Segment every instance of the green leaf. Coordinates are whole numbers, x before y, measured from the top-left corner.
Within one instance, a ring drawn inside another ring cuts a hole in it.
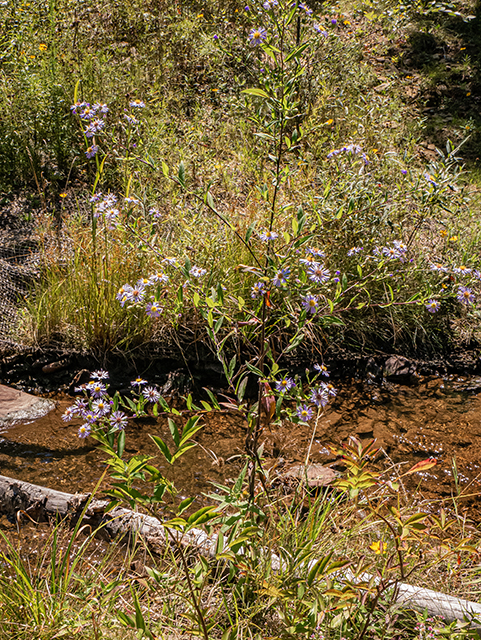
[[[165,161],[162,161],[162,171],[164,176],[167,177],[169,176],[169,168]]]
[[[212,519],[218,515],[212,506],[203,507],[193,514],[188,518],[188,522],[189,528],[192,527],[199,526]]]
[[[183,303],[183,285],[179,286],[177,293],[177,301],[179,305],[182,305]]]
[[[214,328],[214,333],[217,334],[221,328],[224,320],[224,316],[222,315],[221,315],[216,322]]]
[[[234,371],[236,364],[236,355],[234,355],[229,363],[228,374],[229,379],[231,379],[234,373]]]
[[[221,408],[213,393],[208,389],[208,388],[204,387],[203,388],[209,396],[210,399],[213,405],[216,410],[220,410]]]
[[[185,441],[189,439],[203,427],[203,425],[200,421],[200,416],[195,416],[190,418],[189,418],[184,428],[182,433],[182,437],[180,442],[181,446]]]
[[[300,345],[304,338],[304,334],[301,332],[291,340],[289,346],[285,349],[284,353],[288,353],[296,348]]]
[[[181,161],[179,165],[178,174],[178,179],[180,184],[184,187],[185,187],[185,167],[183,161]]]
[[[168,420],[168,426],[175,444],[178,447],[180,443],[181,439],[179,433],[176,423],[170,417]]]
[[[269,96],[266,92],[259,88],[249,88],[251,89],[246,89],[241,92],[247,94],[252,95],[265,98],[269,98]]]
[[[124,430],[121,430],[118,437],[117,448],[117,454],[119,458],[121,458],[123,454],[125,447],[125,443],[126,435]]]
[[[196,291],[195,290],[193,297],[193,302],[195,307],[198,307],[200,300],[200,296],[198,292]]]
[[[160,437],[150,435],[150,437],[163,454],[165,459],[171,464],[172,462],[172,456],[167,446],[162,440]]]
[[[254,221],[248,228],[246,232],[245,241],[246,243],[249,242],[251,236],[256,225],[256,224]]]
[[[195,498],[196,497],[190,497],[185,499],[180,503],[180,504],[177,510],[176,515],[179,516],[194,502]]]
[[[246,365],[247,369],[259,377],[263,377],[263,374],[259,369],[247,362]]]
[[[309,46],[310,46],[310,41],[307,41],[294,49],[287,55],[285,59],[285,63],[288,63],[292,58],[300,56],[305,49]]]
[[[239,381],[236,391],[237,397],[239,401],[242,401],[244,397],[248,380],[248,376],[247,375]]]

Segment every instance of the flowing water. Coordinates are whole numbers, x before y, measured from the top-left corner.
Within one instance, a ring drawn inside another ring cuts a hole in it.
[[[463,493],[461,504],[476,520],[481,521],[481,511],[478,507],[481,477],[481,378],[448,377],[422,379],[414,386],[388,384],[372,385],[365,382],[354,382],[339,385],[338,394],[318,423],[309,461],[341,468],[343,463],[333,456],[326,445],[342,443],[352,434],[364,441],[375,438],[384,452],[384,467],[396,463],[405,463],[404,470],[419,461],[429,458],[437,459],[435,468],[407,477],[407,488],[419,487],[423,497],[449,499],[452,494]],[[57,408],[43,418],[4,429],[0,436],[0,474],[71,493],[91,491],[105,469],[105,454],[97,449],[94,441],[78,439],[76,422],[66,423],[61,420],[62,411],[73,402],[71,398],[57,397]],[[166,476],[172,479],[183,496],[205,494],[213,491],[212,482],[222,483],[236,477],[239,471],[246,433],[245,424],[236,415],[224,413],[207,416],[204,427],[196,436],[199,445],[172,467],[159,457],[155,460]],[[264,430],[266,466],[275,467],[278,472],[286,471],[292,464],[304,462],[314,427],[286,424]],[[126,457],[140,452],[156,456],[157,450],[148,434],[159,435],[167,442],[171,442],[166,418],[140,420],[128,425],[126,436]]]

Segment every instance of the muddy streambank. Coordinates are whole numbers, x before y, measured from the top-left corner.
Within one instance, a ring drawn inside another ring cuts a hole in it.
[[[61,348],[43,348],[15,350],[11,353],[0,352],[0,383],[37,395],[55,394],[62,392],[72,394],[82,372],[103,368],[109,370],[111,389],[127,392],[132,379],[140,375],[159,387],[164,394],[198,392],[205,386],[215,390],[225,390],[225,380],[222,367],[210,351],[197,345],[182,352],[168,354],[154,347],[145,355],[110,354],[102,357]],[[385,381],[416,386],[422,379],[432,376],[440,377],[454,374],[466,376],[481,376],[481,347],[473,344],[471,348],[429,358],[405,358],[397,354],[387,354],[365,355],[335,347],[324,354],[305,354],[281,364],[293,375],[305,375],[306,368],[312,368],[313,363],[325,361],[333,380],[362,380],[381,385]]]
[[[310,462],[325,465],[337,471],[343,471],[343,461],[331,454],[328,445],[342,443],[352,434],[366,442],[374,438],[383,451],[379,465],[386,468],[400,463],[405,471],[415,463],[428,458],[436,459],[437,465],[427,471],[406,477],[403,490],[408,494],[417,488],[419,497],[432,501],[443,500],[449,509],[452,504],[452,496],[462,494],[457,508],[481,523],[480,494],[481,487],[481,377],[450,374],[443,376],[423,376],[406,373],[406,381],[394,383],[385,379],[380,382],[367,378],[336,382],[338,394],[319,421],[312,446]],[[0,474],[70,493],[91,491],[105,469],[105,456],[90,439],[80,440],[77,435],[78,424],[62,422],[61,415],[73,399],[64,393],[55,396],[56,408],[46,416],[29,424],[19,424],[3,428],[0,434]],[[167,477],[174,481],[182,497],[196,495],[200,503],[206,503],[206,494],[217,491],[213,483],[230,484],[239,473],[246,435],[246,424],[236,415],[225,412],[206,415],[204,428],[195,436],[199,445],[172,467],[157,457],[156,462]],[[270,471],[270,483],[281,484],[290,468],[304,462],[314,427],[286,423],[263,432],[265,464]],[[148,434],[159,435],[170,443],[170,435],[165,417],[132,421],[127,428],[126,455],[158,453]]]

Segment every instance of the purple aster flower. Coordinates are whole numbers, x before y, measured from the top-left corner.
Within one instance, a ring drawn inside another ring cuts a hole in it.
[[[275,232],[268,230],[267,231],[263,231],[259,236],[262,241],[266,242],[273,241],[278,238],[278,234]]]
[[[127,415],[120,411],[116,411],[111,414],[109,421],[111,425],[119,430],[124,430],[127,424],[128,420]]]
[[[137,99],[130,102],[129,105],[132,108],[145,108],[145,103],[139,99]]]
[[[107,371],[103,370],[98,370],[91,373],[91,378],[94,380],[105,380],[109,378],[109,375]]]
[[[429,183],[435,187],[439,186],[437,184],[430,174],[426,173],[424,175],[425,180]]]
[[[128,284],[124,284],[119,290],[116,296],[116,299],[120,301],[122,308],[125,304],[130,298],[131,292],[132,294],[133,288]]]
[[[169,279],[169,277],[161,271],[157,271],[157,272],[150,276],[149,279],[151,283],[167,283]]]
[[[159,303],[155,301],[151,302],[149,302],[146,307],[146,313],[149,317],[153,318],[157,318],[161,315],[162,309]]]
[[[383,255],[389,259],[396,259],[401,257],[402,253],[395,246],[391,247],[383,247],[382,251]]]
[[[463,265],[461,265],[461,266],[453,268],[454,273],[461,275],[467,275],[471,274],[472,270],[472,269],[467,267]]]
[[[83,107],[87,106],[87,103],[83,102],[78,102],[76,103],[70,107],[70,109],[74,115],[75,114],[78,115],[78,113]]]
[[[457,300],[466,305],[474,304],[475,300],[475,297],[471,289],[463,286],[459,286],[456,296],[457,296]]]
[[[161,395],[159,391],[153,387],[151,386],[150,386],[143,389],[142,394],[145,399],[150,402],[155,403],[160,399]]]
[[[313,13],[313,11],[307,4],[303,3],[299,3],[298,6],[298,8],[304,10],[306,14],[306,15],[311,16]]]
[[[363,249],[363,247],[353,247],[347,251],[347,256],[350,257],[362,251]]]
[[[99,399],[92,403],[92,410],[100,417],[105,415],[109,413],[110,411],[110,405],[108,401],[102,398],[99,398]]]
[[[73,406],[71,406],[66,408],[65,412],[61,416],[63,421],[67,422],[71,420],[75,415],[77,412]]]
[[[165,264],[175,267],[177,266],[177,262],[176,258],[165,257],[162,261]]]
[[[446,273],[448,272],[448,268],[440,263],[430,264],[430,269],[434,271]]]
[[[137,125],[141,122],[133,116],[130,116],[126,114],[124,114],[124,117],[129,124],[133,125]]]
[[[96,117],[96,109],[88,103],[84,103],[84,106],[78,112],[79,117],[86,120],[90,120]]]
[[[315,365],[314,363],[314,369],[318,371],[322,376],[329,377],[329,373],[327,367],[323,364],[319,365],[317,362]]]
[[[311,408],[306,404],[302,405],[297,406],[297,415],[301,421],[306,422],[312,418],[313,413],[312,408]]]
[[[249,35],[250,45],[258,45],[262,43],[267,37],[267,32],[265,28],[261,27],[252,29]]]
[[[433,299],[429,299],[425,305],[427,311],[431,313],[435,313],[439,310],[440,306],[440,302]]]
[[[278,6],[278,1],[276,0],[265,0],[265,1],[263,4],[263,8],[267,11],[272,9],[276,6]]]
[[[476,269],[476,270],[473,271],[473,276],[477,278],[479,280],[481,280],[481,271],[480,271]]]
[[[145,294],[145,289],[144,285],[138,282],[132,290],[126,294],[129,302],[136,303],[143,301]]]
[[[302,305],[306,311],[307,312],[311,314],[312,314],[316,313],[318,306],[319,301],[318,296],[312,295],[309,294],[303,298]]]
[[[329,383],[321,382],[321,389],[330,396],[334,397],[337,395],[337,391],[331,383]]]
[[[139,377],[137,377],[136,380],[131,382],[130,384],[134,387],[138,386],[140,390],[140,388],[144,385],[147,384],[147,381]]]
[[[87,409],[80,414],[80,416],[90,424],[95,423],[100,416],[94,412],[94,411],[87,408]]]
[[[99,381],[92,381],[87,384],[87,388],[90,392],[91,396],[95,398],[99,398],[103,396],[106,392],[107,390],[105,385]]]
[[[199,267],[194,266],[190,269],[189,273],[192,277],[199,278],[204,276],[207,272],[207,270]]]
[[[286,377],[281,380],[276,382],[276,390],[282,393],[286,392],[295,387],[295,383],[293,379],[288,377]]]
[[[93,106],[93,108],[103,114],[104,114],[108,113],[109,109],[109,107],[104,103],[95,103]]]
[[[337,19],[333,18],[332,20],[331,18],[331,23],[332,25],[336,25],[337,23]]]
[[[330,271],[322,265],[318,263],[314,263],[307,268],[308,277],[314,282],[323,284],[327,282],[330,278]]]
[[[78,428],[78,437],[83,439],[89,436],[91,432],[91,426],[88,424],[84,424]]]
[[[324,408],[329,402],[329,396],[324,389],[317,388],[312,389],[310,399],[316,406]]]
[[[213,37],[214,41],[216,41],[220,38],[219,37],[216,33]]]
[[[265,294],[265,283],[260,281],[254,284],[251,289],[251,297],[254,299]]]
[[[328,37],[329,33],[325,30],[324,31],[319,23],[314,23],[313,26],[314,31],[315,31],[324,37]]]
[[[72,407],[73,413],[77,414],[78,415],[82,415],[85,410],[87,407],[87,403],[86,399],[82,398],[76,398]]]
[[[402,168],[401,172],[403,175],[407,175],[407,170],[403,169]]]
[[[89,147],[88,147],[86,151],[85,152],[86,157],[89,159],[93,158],[98,152],[99,148],[98,145],[93,145]]]
[[[286,284],[288,279],[290,275],[290,269],[291,268],[287,267],[286,268],[280,269],[276,274],[272,280],[273,284],[277,287],[280,287]]]

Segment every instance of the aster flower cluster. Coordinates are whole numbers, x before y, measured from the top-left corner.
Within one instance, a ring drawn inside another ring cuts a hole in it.
[[[96,103],[92,104],[85,102],[78,102],[70,107],[72,113],[80,118],[85,128],[83,132],[86,138],[91,139],[102,133],[105,127],[105,121],[104,116],[108,113],[109,109],[107,105],[102,103]],[[98,152],[100,147],[94,143],[89,146],[85,152],[86,157],[89,159],[93,158]]]
[[[83,439],[92,434],[92,430],[99,428],[105,432],[123,431],[128,423],[129,416],[124,412],[118,409],[118,405],[127,406],[119,397],[113,398],[108,394],[108,386],[109,373],[103,370],[92,372],[90,381],[76,388],[75,392],[84,394],[83,398],[77,397],[74,404],[67,408],[62,416],[63,421],[68,422],[78,417],[84,422],[78,429],[78,436]],[[136,409],[137,413],[133,416],[145,414],[144,407],[146,403],[157,403],[161,397],[159,391],[153,386],[143,388],[148,382],[138,377],[131,385],[137,398]]]
[[[90,202],[93,206],[93,214],[95,218],[102,218],[105,222],[108,228],[111,229],[115,228],[119,222],[120,210],[117,203],[117,197],[113,194],[108,194],[104,195],[99,192],[90,198]]]
[[[318,385],[311,388],[310,392],[309,401],[316,407],[324,409],[332,398],[336,397],[337,392],[332,384],[321,380]],[[292,377],[285,376],[275,382],[275,390],[279,393],[283,395],[297,389],[296,383]],[[305,400],[296,407],[296,414],[300,421],[305,422],[309,421],[314,415],[313,407]],[[329,378],[329,372],[324,364],[315,364],[313,368],[317,371],[316,378],[320,375]]]
[[[324,284],[328,282],[331,276],[330,272],[319,260],[325,257],[325,253],[320,249],[309,247],[306,250],[306,257],[300,259],[300,263],[307,266],[307,275],[310,280],[318,284]],[[312,299],[316,296],[306,296],[303,303],[304,307],[312,313],[317,309],[317,305],[313,304]]]
[[[388,259],[399,259],[403,262],[405,261],[408,248],[404,242],[395,240],[392,246],[386,246],[381,249],[382,255]]]
[[[344,154],[350,157],[359,156],[362,158],[365,164],[369,164],[369,159],[367,155],[363,151],[361,146],[353,143],[342,147],[338,149],[333,150],[327,154],[327,159],[331,159],[339,155]]]
[[[168,284],[169,278],[161,269],[147,278],[142,278],[138,280],[134,286],[125,283],[119,290],[116,297],[122,308],[126,305],[135,305],[143,303],[147,296],[149,287],[164,285]],[[149,300],[146,304],[146,314],[152,318],[158,318],[161,314],[163,310],[155,295],[151,295]]]
[[[481,271],[465,265],[454,266],[450,266],[441,262],[434,262],[429,264],[429,269],[438,274],[448,276],[447,282],[451,282],[455,281],[455,275],[459,278],[464,278],[465,283],[473,285],[481,280]],[[455,292],[456,300],[467,307],[473,306],[476,301],[476,297],[472,288],[458,282],[455,286],[457,287]],[[428,299],[425,305],[426,309],[431,313],[438,311],[441,305],[439,301],[432,299]],[[443,288],[448,287],[444,283]]]
[[[249,42],[253,47],[261,44],[268,38],[268,33],[265,27],[257,26],[250,31],[248,36]],[[304,2],[296,3],[298,2],[293,2],[291,6],[295,7],[309,19],[313,14],[313,10]],[[264,10],[270,12],[275,10],[279,5],[278,0],[264,0],[262,6]],[[249,11],[249,7],[246,6],[244,10]]]

